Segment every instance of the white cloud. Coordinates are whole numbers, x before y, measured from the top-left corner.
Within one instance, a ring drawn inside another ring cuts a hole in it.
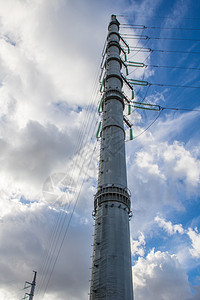
[[[145,237],[143,233],[140,233],[140,237],[139,235],[138,240],[134,240],[131,236],[131,241],[130,239],[131,245],[131,250],[132,256],[138,255],[140,256],[144,256],[145,252],[145,249],[144,248],[146,243],[145,241]]]
[[[179,299],[188,300],[191,296],[190,288],[187,276],[185,272],[182,268],[176,256],[168,253],[159,251],[155,252],[152,250],[147,256],[146,258],[139,258],[137,262],[133,268],[134,288],[135,298],[139,300],[147,299],[150,300],[174,300]]]
[[[0,299],[3,300],[9,299],[12,300],[18,300],[20,296],[21,297],[23,294],[21,293],[24,293],[20,290],[17,290],[14,292],[4,289],[6,288],[1,288],[3,289],[0,289]]]
[[[195,186],[196,187],[200,182],[200,161],[194,157],[193,157],[191,152],[190,151],[185,149],[183,145],[182,145],[177,142],[176,141],[173,145],[169,145],[169,146],[164,152],[163,156],[166,161],[169,165],[173,166],[172,169],[173,171],[175,176],[179,178],[184,180],[185,179],[187,185]]]
[[[133,217],[132,225],[134,229],[133,232],[143,231],[144,232],[150,230],[154,219],[157,215],[164,205],[167,210],[171,207],[179,211],[184,211],[184,207],[182,199],[187,195],[187,202],[194,196],[198,195],[199,189],[200,162],[199,158],[199,154],[195,147],[190,148],[177,141],[172,142],[172,143],[161,140],[152,136],[147,142],[146,137],[141,136],[141,140],[138,139],[138,143],[131,142],[127,144],[129,158],[128,161],[128,171],[129,185],[128,185],[132,192],[133,206]],[[141,150],[141,144],[143,147]]]
[[[61,233],[54,252],[52,246],[52,238],[55,231],[56,221],[63,222],[63,218],[64,214],[51,210],[46,206],[34,203],[30,205],[20,203],[18,199],[15,199],[15,206],[12,207],[12,211],[1,219],[0,244],[0,250],[1,254],[0,263],[0,288],[2,288],[2,293],[11,295],[9,299],[18,299],[10,294],[9,289],[18,295],[19,300],[20,287],[22,289],[25,281],[32,278],[32,270],[36,269],[38,273],[36,292],[43,282],[43,289],[46,285],[49,274],[56,256],[67,225],[69,220],[69,214],[65,218],[64,228],[61,230],[61,226],[58,226],[57,239],[60,231]],[[87,222],[82,218],[88,215],[89,208],[92,204],[92,190],[89,197],[82,198],[79,207],[77,207],[70,230],[67,235],[67,239],[64,244],[61,252],[48,289],[49,299],[54,299],[51,293],[58,299],[63,299],[67,294],[70,299],[83,299],[87,297],[90,272],[89,268],[90,262],[90,256],[92,252],[92,229],[91,218]],[[52,260],[49,268],[44,268],[45,259],[48,258],[48,263],[50,263],[50,257],[46,255],[51,249]],[[24,292],[21,289],[21,298]],[[11,288],[9,282],[13,282]],[[45,276],[45,282],[42,281]],[[89,183],[87,189],[89,190]]]
[[[183,229],[183,228],[182,224],[177,224],[173,225],[171,221],[166,221],[158,216],[156,216],[154,220],[158,223],[159,227],[163,228],[169,235],[173,235],[177,233],[184,235],[182,234],[188,235],[192,243],[192,248],[189,247],[191,246],[186,246],[185,244],[185,248],[184,250],[188,252],[192,255],[193,258],[199,258],[200,256],[200,233],[199,233],[197,228],[194,229],[194,230],[191,228],[186,229],[188,230]]]
[[[165,179],[165,175],[160,172],[158,164],[154,163],[154,158],[151,154],[144,151],[142,152],[138,152],[136,158],[136,163],[139,167],[144,169],[145,170],[150,174],[157,176],[163,179]]]
[[[172,235],[176,233],[183,234],[185,233],[184,228],[183,230],[182,224],[177,224],[173,225],[172,222],[168,221],[168,222],[161,218],[157,216],[156,215],[155,220],[161,228],[165,229],[169,235]]]
[[[194,231],[192,228],[189,228],[187,233],[190,238],[192,242],[192,248],[190,250],[191,255],[196,258],[199,258],[200,256],[200,234],[197,229],[196,227]]]

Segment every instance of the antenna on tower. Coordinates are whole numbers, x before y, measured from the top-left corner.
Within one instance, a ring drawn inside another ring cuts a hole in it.
[[[31,282],[26,281],[25,284],[24,289],[30,288],[31,286],[30,293],[25,293],[24,298],[23,296],[22,300],[24,299],[27,299],[29,296],[29,300],[32,300],[34,296],[34,292],[36,284],[36,281],[37,271],[33,271],[34,273],[33,281]]]

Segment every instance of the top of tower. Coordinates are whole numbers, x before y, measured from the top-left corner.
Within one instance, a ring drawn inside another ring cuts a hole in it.
[[[108,27],[113,24],[117,25],[118,27],[118,29],[120,24],[116,17],[116,15],[112,14],[111,16],[111,20]]]

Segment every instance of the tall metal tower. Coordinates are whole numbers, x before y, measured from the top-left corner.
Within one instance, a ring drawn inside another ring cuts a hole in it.
[[[125,156],[125,135],[123,119],[124,101],[124,97],[122,92],[123,78],[121,72],[122,62],[120,56],[121,51],[119,29],[119,23],[115,15],[112,15],[108,28],[105,65],[104,88],[102,108],[103,110],[103,118],[101,134],[101,144],[99,168],[98,187],[94,200],[95,233],[94,235],[93,256],[92,273],[90,291],[90,300],[104,299],[107,300],[133,300],[132,270],[131,265],[130,234],[129,228],[130,206],[130,194],[127,188],[126,157]]]
[[[26,281],[25,284],[25,285],[24,289],[32,287],[31,288],[30,293],[25,293],[25,295],[23,299],[27,299],[25,298],[29,297],[29,300],[33,300],[36,283],[36,279],[37,273],[36,271],[33,271],[34,273],[33,281],[31,282]]]

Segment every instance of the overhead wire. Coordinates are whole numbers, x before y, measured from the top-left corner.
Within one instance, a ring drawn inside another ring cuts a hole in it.
[[[85,161],[84,159],[83,162],[83,163],[81,167],[80,168],[79,173],[77,177],[78,177],[80,176],[82,171],[84,167],[86,162]],[[62,240],[63,241],[62,244],[63,244],[65,236],[67,235],[65,234]],[[55,266],[55,262],[54,260],[53,268],[52,270],[53,270]],[[96,147],[96,145],[95,145],[93,150],[93,154]],[[62,224],[62,230],[64,226],[64,221]],[[84,181],[83,179],[81,187],[83,185]],[[78,194],[79,196],[80,194],[80,188]],[[51,273],[50,277],[52,275],[52,271],[51,270],[50,275]],[[88,164],[88,168],[89,166],[91,164]],[[66,218],[66,213],[65,215],[65,220]],[[48,281],[48,283],[50,279],[49,277]],[[93,134],[95,129],[94,127]],[[85,176],[87,175],[86,173]],[[70,219],[71,221],[71,216]],[[60,254],[60,249],[59,252]],[[90,160],[91,162],[91,159]],[[77,205],[77,202],[76,203]],[[57,259],[56,260],[57,262]]]
[[[173,17],[169,17],[159,16],[153,17],[151,16],[152,19],[173,19]],[[131,17],[134,15],[128,14],[118,14],[115,16],[124,17]],[[190,20],[200,20],[200,18],[188,17],[184,17],[181,19]],[[139,17],[147,18],[150,16],[146,15],[136,15]]]
[[[83,187],[84,181],[85,183],[85,177],[84,180],[83,180],[77,196],[71,214],[67,225],[62,239],[56,256],[53,264],[52,269],[49,276],[48,280],[45,287],[43,295],[45,295],[47,289],[51,279],[51,277],[55,268],[55,266],[57,262],[59,256],[65,239],[68,231],[69,229],[70,224],[75,210]],[[95,146],[92,153],[90,160],[88,164],[88,169],[89,167],[94,154],[96,147],[97,142],[96,140]],[[86,178],[86,175],[85,176]]]
[[[131,39],[136,40],[140,38],[140,39],[145,40],[168,40],[185,41],[194,41],[199,42],[200,40],[198,39],[193,39],[183,38],[179,38],[163,37],[152,37],[145,35],[137,35],[127,34],[123,34],[121,35],[127,39]]]
[[[163,107],[162,106],[163,110],[168,110],[183,111],[191,111],[200,112],[200,109],[196,109],[182,108],[175,108],[167,107]]]
[[[169,84],[155,83],[148,83],[148,85],[160,86],[163,87],[163,86],[170,87],[184,88],[199,89],[200,89],[200,86],[193,86],[183,85]]]
[[[87,117],[85,119],[86,123],[85,124],[83,123],[85,126],[81,127],[82,131],[79,136],[81,135],[82,139],[81,143],[79,138],[78,141],[78,143],[76,149],[75,153],[77,156],[79,149],[81,149],[83,145],[85,145],[88,143],[83,144],[86,132],[88,127],[89,127],[90,131],[94,126],[89,126],[91,125],[91,121],[90,123],[88,122],[92,119]],[[60,226],[61,222],[64,226],[64,224],[61,217],[60,219],[60,215],[59,218],[57,220],[57,227],[55,230],[58,241],[60,237],[61,236],[57,236],[59,230],[59,234],[61,234],[61,231],[63,228],[63,226],[61,226],[62,228],[60,228]],[[54,247],[56,243],[55,237],[53,238],[53,242],[51,245],[51,251],[53,251],[49,256],[47,260],[51,265],[50,255],[52,258],[52,256],[55,251],[55,247]],[[92,101],[89,106],[89,108],[87,112],[88,113],[87,116],[89,115],[91,111],[91,107],[93,107]],[[93,103],[96,98],[96,97],[94,98],[92,95],[92,98],[91,96]],[[97,74],[97,79],[99,75],[99,71]],[[95,117],[94,118],[94,113],[93,116],[93,121]],[[96,87],[96,83],[95,81],[95,85]],[[96,92],[96,88],[94,88],[95,90]],[[45,268],[47,267],[46,265]],[[43,273],[45,273],[44,271]],[[84,162],[84,159],[83,160]],[[44,282],[43,283],[44,285]]]
[[[133,137],[133,139],[135,139],[142,135],[143,134],[157,121],[161,114],[163,110],[161,110],[158,115],[150,124],[150,125],[147,126],[142,132],[137,135],[138,136]]]
[[[57,239],[56,241],[55,237],[52,244],[53,249],[52,247],[52,253],[50,253],[50,258],[51,256],[52,258],[54,251],[55,253],[56,248],[54,247],[57,243],[57,242],[61,236],[61,232],[65,224],[65,223],[67,216],[65,215],[67,214],[61,214],[62,217],[64,216],[63,215],[65,216],[64,217],[65,218],[61,218],[59,220],[58,226],[56,231]],[[52,261],[51,257],[50,259],[49,265],[50,267],[50,265]],[[49,270],[49,266],[48,268]],[[83,160],[84,162],[84,159]]]
[[[51,265],[53,258],[54,253],[57,251],[57,248],[59,240],[61,237],[62,231],[65,225],[65,224],[67,217],[66,213],[63,211],[69,208],[66,208],[66,204],[65,206],[61,212],[59,213],[59,217],[57,220],[57,225],[55,229],[55,231],[52,242],[51,241],[51,246],[48,253],[49,255],[47,261],[46,267],[46,271],[48,271]],[[70,200],[69,205],[71,204],[71,201]],[[76,184],[74,183],[73,183],[74,185]],[[84,158],[83,161],[84,163]],[[44,279],[45,281],[45,278]]]
[[[52,245],[51,251],[48,263],[48,270],[49,270],[51,263],[53,258],[52,258],[57,249],[57,244],[60,238],[61,238],[61,234],[63,229],[64,228],[67,217],[68,216],[64,213],[62,213],[61,216],[62,217],[58,219],[58,225],[56,230],[56,234],[54,239]],[[83,165],[81,169],[80,167],[80,170],[85,166]],[[83,158],[83,164],[85,163]],[[63,208],[66,209],[66,207]]]
[[[189,67],[175,66],[168,66],[156,65],[152,65],[150,64],[148,65],[149,64],[145,65],[145,67],[161,68],[166,68],[177,69],[192,70],[200,70],[200,68]]]
[[[177,108],[163,107],[158,105],[160,108],[159,113],[156,117],[144,130],[134,137],[133,136],[132,140],[137,138],[143,134],[157,121],[161,114],[164,110],[168,110],[183,111],[191,111],[200,112],[200,109],[193,109],[181,108]],[[125,142],[131,141],[129,140]],[[132,105],[133,107],[135,106],[133,105]]]
[[[129,47],[130,49],[130,51],[138,51],[139,49],[137,48],[141,48],[140,49],[140,52],[153,52],[168,53],[177,53],[192,54],[200,54],[200,51],[188,51],[174,50],[158,49],[145,48],[141,47]]]
[[[145,99],[149,90],[150,86],[154,85],[159,86],[164,86],[182,88],[195,88],[199,89],[200,87],[200,86],[193,86],[183,85],[171,84],[151,83],[147,82],[148,88],[143,98],[143,100]],[[168,108],[160,107],[160,110],[158,115],[153,121],[153,122],[144,129],[141,133],[134,137],[132,138],[134,139],[138,137],[148,130],[157,120],[160,116],[163,110],[166,109],[179,110],[192,111],[188,109]],[[134,49],[137,55],[138,51],[146,50],[148,50],[144,52],[153,52],[154,50],[147,48],[145,50],[144,45],[141,47],[130,47],[131,50]],[[160,66],[162,68],[174,68],[178,69],[195,70],[200,70],[199,68],[189,68],[178,66]],[[192,53],[188,51],[163,50],[156,49],[155,51],[161,52],[167,51],[171,52],[184,53]],[[162,38],[164,39],[179,40],[185,40],[200,41],[200,40],[190,39],[166,38]],[[138,34],[136,39],[142,38],[149,39],[150,39],[148,36],[139,35]],[[148,64],[150,65],[144,65],[145,68],[146,67],[154,67],[158,68],[159,66],[157,65],[152,65]],[[130,37],[134,36],[133,35],[127,34],[122,34],[125,38]],[[137,28],[138,29],[146,29],[146,26],[140,25]],[[140,67],[135,67],[133,71],[129,74],[133,73]],[[152,39],[163,39],[161,38],[154,38],[154,36]],[[191,52],[196,54],[200,52]],[[147,57],[144,62],[143,61],[144,64],[148,57]],[[192,110],[193,111],[200,111],[200,110]],[[136,28],[132,28],[132,29],[136,29]],[[153,28],[156,29],[156,27]]]
[[[185,28],[179,27],[181,28],[175,27],[165,27],[151,26],[141,25],[131,24],[127,24],[123,23],[119,26],[122,28],[126,28],[139,29],[153,29],[170,30],[181,30],[196,31],[200,31],[200,28]]]

